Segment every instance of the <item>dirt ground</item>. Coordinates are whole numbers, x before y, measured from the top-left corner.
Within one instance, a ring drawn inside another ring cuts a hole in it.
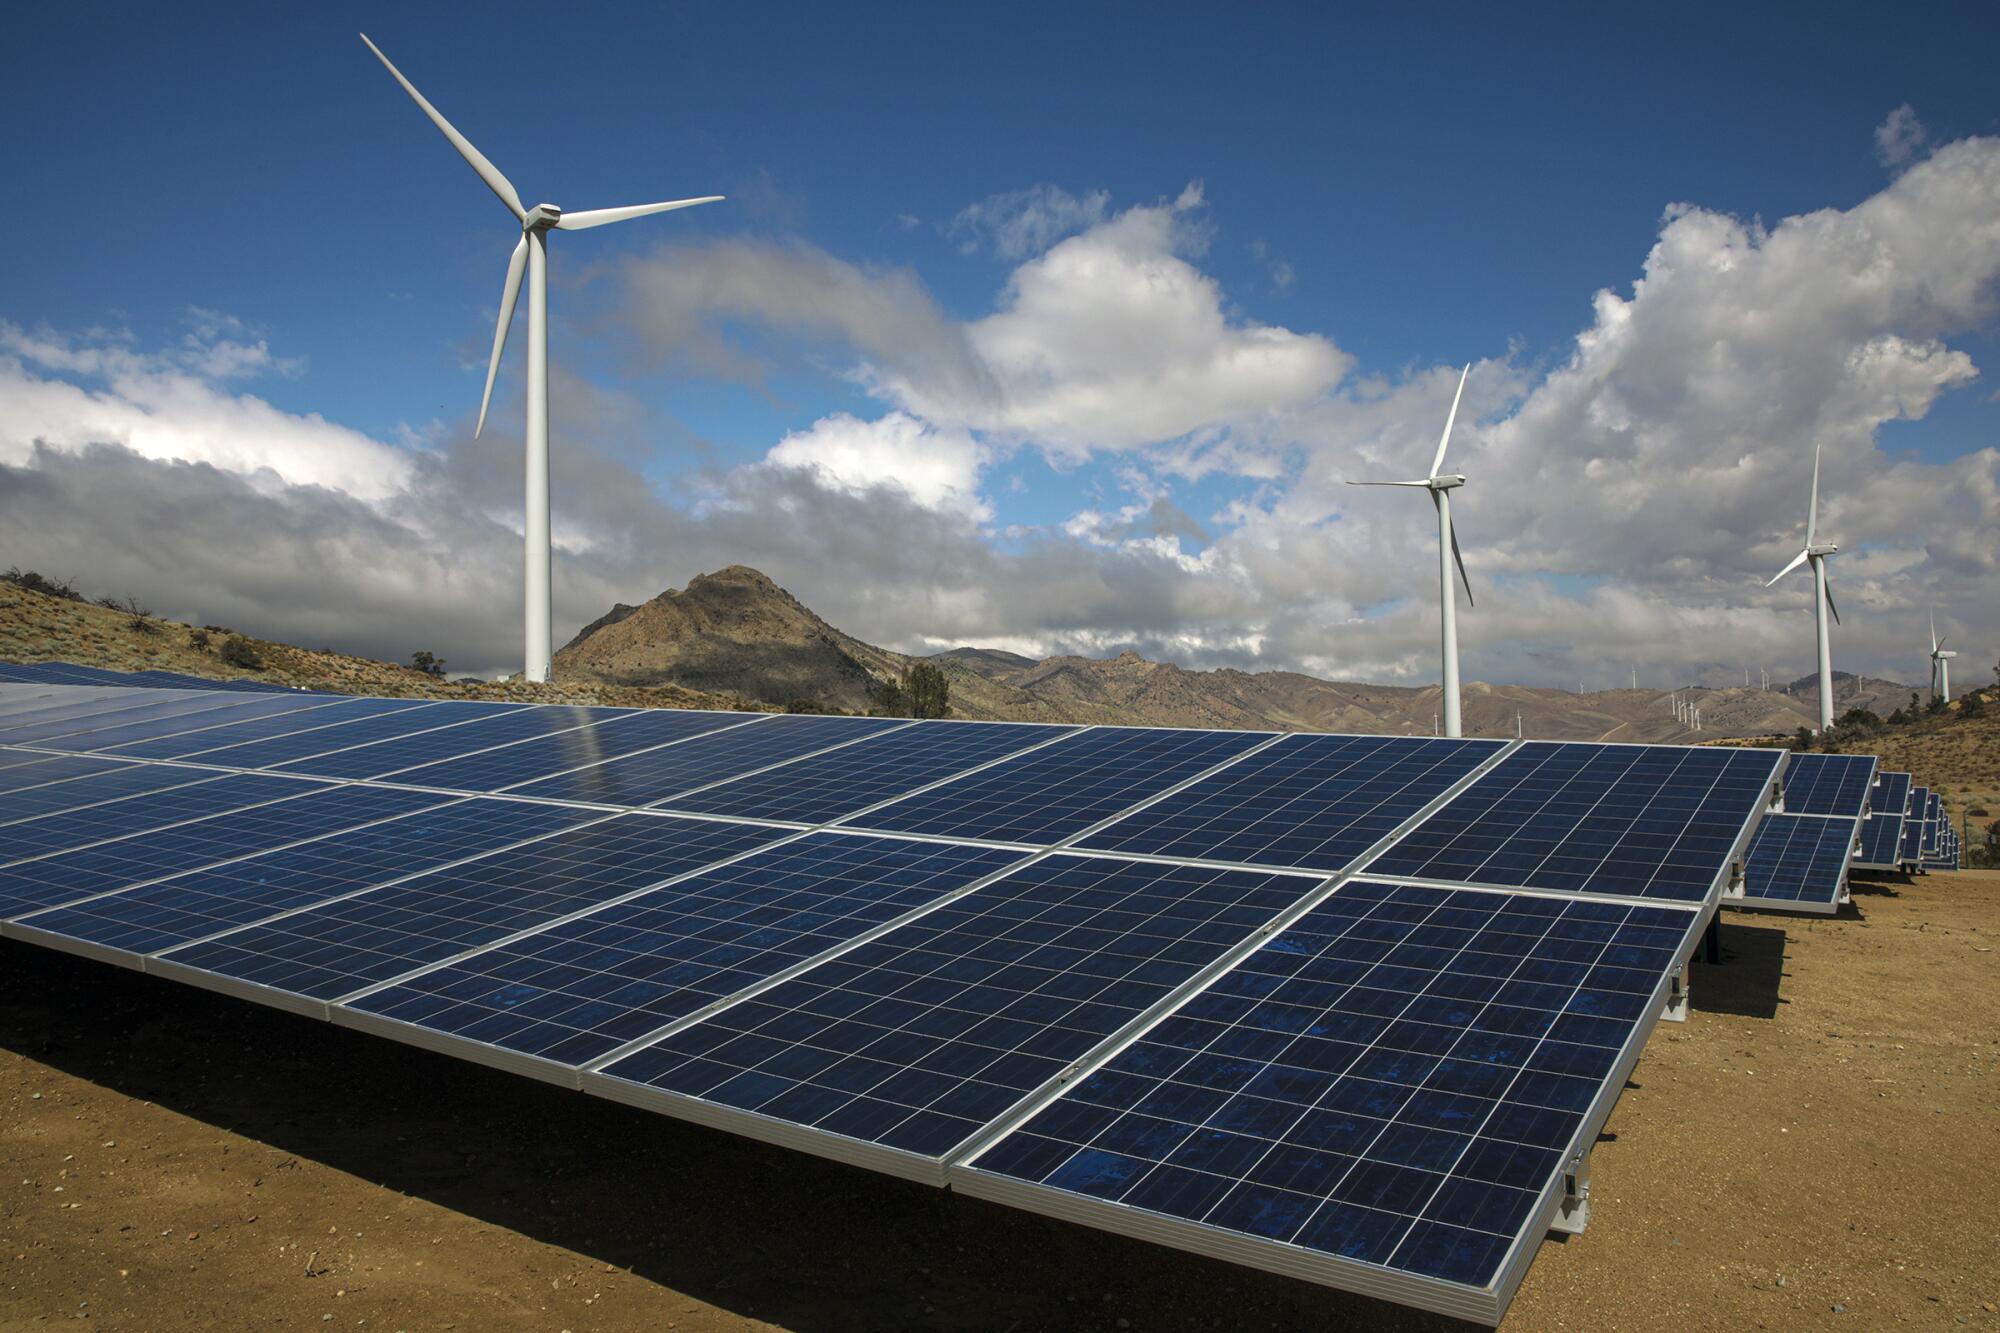
[[[0,950],[0,1330],[82,1318],[113,1328],[623,1329],[1103,1329],[1440,1328],[1430,1317],[864,1173],[102,965],[5,942]],[[1594,1218],[1585,1236],[1545,1244],[1512,1309],[1507,1328],[2000,1327],[2000,1116],[1995,1105],[2000,1019],[2000,872],[1968,872],[1859,886],[1852,910],[1824,921],[1726,913],[1724,965],[1695,967],[1691,1021],[1660,1027],[1594,1155]]]

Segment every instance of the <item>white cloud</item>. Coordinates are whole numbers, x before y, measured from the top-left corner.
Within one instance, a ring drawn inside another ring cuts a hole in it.
[[[980,474],[986,462],[986,450],[963,431],[934,428],[901,412],[893,412],[869,422],[841,412],[821,419],[806,430],[789,434],[766,454],[767,464],[809,471],[821,484],[856,493],[884,487],[899,492],[926,508],[954,512],[982,521],[992,518],[992,509],[978,494]]]
[[[984,245],[1001,258],[1016,261],[1042,252],[1057,240],[1102,222],[1110,205],[1110,192],[1099,189],[1077,197],[1056,186],[1044,184],[1026,189],[993,195],[960,211],[949,226],[948,234],[960,240],[961,253],[974,254]]]
[[[1894,109],[1874,133],[1877,158],[1883,166],[1893,168],[1901,167],[1910,161],[1928,140],[1929,132],[1908,103]]]

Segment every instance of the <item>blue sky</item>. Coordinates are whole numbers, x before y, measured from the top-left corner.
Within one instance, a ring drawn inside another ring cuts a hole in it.
[[[855,379],[869,355],[809,319],[706,317],[760,367],[758,384],[649,356],[623,305],[630,263],[737,242],[810,250],[866,274],[905,273],[947,319],[970,324],[1007,307],[1009,283],[1036,252],[999,255],[954,218],[990,197],[1048,185],[1080,201],[1102,192],[1099,221],[1201,190],[1175,253],[1215,287],[1225,320],[1326,338],[1352,361],[1332,395],[1351,407],[1468,360],[1506,372],[1487,419],[1502,418],[1573,353],[1601,288],[1628,295],[1675,202],[1752,224],[1862,205],[1898,174],[1876,152],[1876,127],[1905,103],[1926,129],[1925,149],[2000,131],[1991,67],[2000,21],[1993,6],[1939,6],[1901,22],[1859,7],[1437,9],[953,6],[206,6],[196,9],[76,4],[14,14],[0,66],[10,91],[10,171],[30,257],[0,294],[0,320],[77,339],[112,329],[136,348],[168,348],[184,337],[190,307],[225,313],[290,367],[239,391],[390,443],[436,444],[474,410],[512,223],[355,39],[361,28],[534,200],[581,208],[721,191],[729,203],[554,240],[555,362],[643,413],[645,444],[625,459],[667,497],[687,498],[688,472],[754,465],[783,437],[841,411],[869,421],[907,404]],[[1270,502],[1272,478],[1225,468],[1187,476],[1124,447],[1053,456],[1029,433],[970,425],[993,458],[980,474],[990,545],[1132,501],[1136,465],[1211,537],[1231,528],[1226,505]],[[1941,467],[1994,444],[2000,412],[1990,388],[1954,383],[1912,419],[1870,424],[1874,447]],[[1994,320],[1916,312],[1883,327],[1944,341],[1982,367],[1995,353]],[[1355,660],[1391,674],[1433,669],[1393,654]],[[1577,589],[1574,568],[1547,570],[1559,592]],[[653,584],[688,571],[665,559]]]

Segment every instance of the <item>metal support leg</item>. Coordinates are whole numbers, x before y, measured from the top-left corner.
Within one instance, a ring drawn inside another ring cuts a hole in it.
[[[1570,1235],[1581,1234],[1586,1228],[1589,1218],[1589,1158],[1587,1153],[1573,1159],[1564,1175],[1565,1196],[1551,1224],[1552,1231]]]
[[[1670,980],[1670,987],[1661,1016],[1664,1021],[1685,1022],[1687,1018],[1689,989],[1684,966],[1675,971]]]
[[[1705,961],[1711,964],[1720,964],[1722,960],[1720,938],[1720,918],[1719,914],[1711,918],[1704,935]]]

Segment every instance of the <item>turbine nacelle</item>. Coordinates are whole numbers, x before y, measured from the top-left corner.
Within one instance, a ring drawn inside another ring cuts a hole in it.
[[[545,231],[560,225],[562,210],[555,205],[547,203],[541,203],[528,210],[522,221],[523,230],[530,232],[540,230]]]
[[[1824,557],[1837,553],[1840,548],[1835,544],[1824,543],[1807,546],[1804,553],[1809,557]]]
[[[1443,491],[1460,487],[1466,484],[1467,478],[1463,475],[1451,474],[1431,477],[1424,483],[1428,489],[1435,491]]]

